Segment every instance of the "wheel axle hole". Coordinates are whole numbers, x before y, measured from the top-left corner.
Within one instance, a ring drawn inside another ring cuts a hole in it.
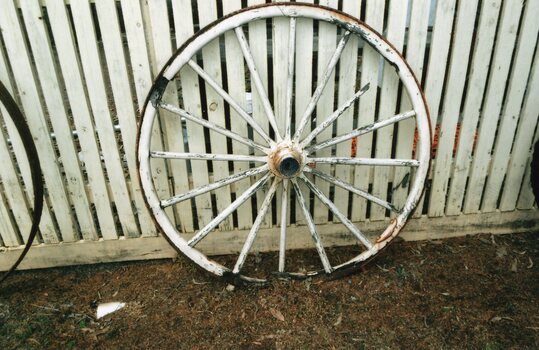
[[[294,175],[298,172],[299,168],[299,163],[294,157],[290,156],[285,158],[281,161],[281,162],[279,166],[279,170],[282,175],[286,177],[290,177]]]

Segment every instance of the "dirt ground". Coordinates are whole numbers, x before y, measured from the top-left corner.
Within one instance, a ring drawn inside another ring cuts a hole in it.
[[[360,272],[337,280],[272,281],[268,287],[230,288],[222,281],[195,267],[185,259],[62,268],[16,273],[0,289],[0,349],[86,349],[90,348],[107,349],[149,348],[158,349],[197,348],[294,349],[465,348],[482,349],[539,348],[539,233],[515,235],[483,235],[437,241],[397,242]],[[99,320],[95,318],[97,304],[111,301],[126,302],[126,307]],[[257,258],[261,266],[274,262],[276,254],[262,254]],[[294,259],[312,259],[313,251],[297,251]]]

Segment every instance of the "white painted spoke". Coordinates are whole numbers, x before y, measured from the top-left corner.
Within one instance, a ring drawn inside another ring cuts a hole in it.
[[[237,261],[233,269],[233,273],[239,273],[246,259],[247,255],[250,250],[262,223],[265,216],[271,204],[271,201],[276,191],[277,185],[280,180],[276,176],[260,208],[256,218],[243,246]]]
[[[288,140],[291,136],[291,122],[292,112],[293,90],[293,80],[295,64],[295,57],[296,35],[296,18],[291,16],[290,20],[289,33],[288,56],[287,86],[286,93],[285,120],[285,133],[284,137]]]
[[[187,64],[199,75],[231,106],[248,124],[252,126],[255,131],[267,142],[272,146],[273,142],[268,135],[262,128],[229,94],[207,73],[197,63],[191,60]]]
[[[309,120],[322,94],[324,89],[332,74],[338,62],[346,44],[350,37],[351,32],[346,31],[340,41],[332,57],[331,58],[321,79],[317,86],[317,87],[304,113],[301,118],[294,135],[294,140],[297,142],[301,136],[301,135]]]
[[[241,180],[245,178],[253,176],[268,170],[269,166],[266,164],[259,167],[247,170],[243,172],[226,177],[215,182],[207,185],[201,186],[189,191],[172,197],[161,201],[161,206],[164,208],[175,204],[195,197],[208,192],[222,187]]]
[[[243,136],[232,131],[222,127],[214,123],[199,117],[194,116],[186,111],[178,107],[162,102],[160,102],[159,107],[185,118],[186,119],[212,130],[246,145],[260,150],[265,153],[269,153],[269,149]]]
[[[338,136],[328,140],[322,142],[311,147],[307,148],[307,152],[311,154],[317,151],[348,140],[359,136],[376,130],[381,128],[415,116],[416,114],[414,110],[401,113],[396,115],[390,118],[386,119],[358,128],[354,130],[349,133]]]
[[[235,32],[251,75],[251,80],[255,85],[259,96],[262,102],[267,118],[273,129],[275,133],[276,137],[278,141],[282,140],[281,136],[278,129],[275,116],[272,107],[257,69],[248,43],[243,31],[242,27],[236,27]]]
[[[230,161],[263,162],[267,162],[267,156],[251,156],[228,154],[215,154],[193,153],[179,153],[175,152],[155,151],[151,151],[149,155],[153,158],[176,159],[200,160],[223,161]]]
[[[252,185],[233,202],[216,216],[215,218],[196,234],[187,242],[190,247],[194,247],[198,243],[204,238],[227,217],[241,205],[253,195],[269,180],[270,174],[268,173]]]
[[[281,198],[281,222],[280,233],[279,256],[279,263],[278,272],[284,272],[285,262],[286,238],[286,234],[288,213],[289,191],[289,180],[284,178],[283,182],[283,186]]]
[[[368,83],[362,88],[358,91],[347,101],[336,110],[330,117],[325,120],[314,129],[301,143],[302,147],[309,144],[316,136],[330,125],[360,98],[369,88],[370,84]]]
[[[307,178],[302,174],[300,178],[315,195],[320,199],[322,203],[326,205],[333,213],[353,234],[367,249],[372,249],[372,244],[369,240],[345,215],[341,213],[333,202],[328,198]]]
[[[331,164],[354,165],[361,165],[384,166],[397,166],[418,167],[420,164],[418,160],[412,159],[395,159],[373,158],[364,158],[342,157],[314,157],[310,158],[307,158],[307,164],[312,162],[317,163]]]
[[[310,167],[305,167],[305,171],[313,174],[333,184],[351,192],[370,201],[394,212],[400,214],[401,210],[398,209],[388,202],[368,193],[368,192],[359,189],[351,184],[314,169],[308,168]]]
[[[326,253],[324,249],[319,235],[317,231],[313,220],[306,205],[304,196],[298,184],[296,179],[291,179],[294,189],[296,193],[297,200],[301,208],[308,226],[310,232],[321,260],[323,266],[326,273],[331,273],[333,270],[330,263]]]

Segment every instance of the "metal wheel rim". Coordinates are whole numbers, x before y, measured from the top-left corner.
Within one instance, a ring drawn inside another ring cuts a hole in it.
[[[377,32],[357,19],[334,9],[308,4],[285,3],[263,5],[247,8],[230,14],[210,24],[198,32],[179,48],[162,70],[155,81],[149,94],[142,112],[142,117],[137,140],[137,157],[141,184],[147,205],[156,223],[172,245],[199,266],[216,275],[226,277],[234,281],[264,282],[264,280],[249,277],[213,261],[196,249],[192,247],[181,236],[165,213],[157,196],[151,174],[150,157],[150,137],[159,102],[168,81],[172,80],[183,66],[203,47],[217,37],[255,20],[277,17],[306,18],[331,23],[360,37],[372,47],[388,62],[395,67],[398,75],[412,103],[418,138],[416,151],[417,169],[406,202],[400,213],[380,236],[376,242],[364,252],[344,263],[331,267],[331,271],[321,270],[304,273],[286,273],[290,276],[295,277],[310,276],[325,272],[330,273],[340,270],[345,270],[361,265],[369,260],[389,244],[398,235],[420,199],[430,164],[430,122],[426,102],[418,82],[410,68],[399,52]]]

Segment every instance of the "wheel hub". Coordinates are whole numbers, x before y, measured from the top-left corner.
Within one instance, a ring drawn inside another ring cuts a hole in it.
[[[270,169],[275,175],[284,178],[291,178],[296,176],[300,173],[304,163],[302,153],[295,144],[288,142],[282,142],[277,145],[269,155],[268,162]]]

